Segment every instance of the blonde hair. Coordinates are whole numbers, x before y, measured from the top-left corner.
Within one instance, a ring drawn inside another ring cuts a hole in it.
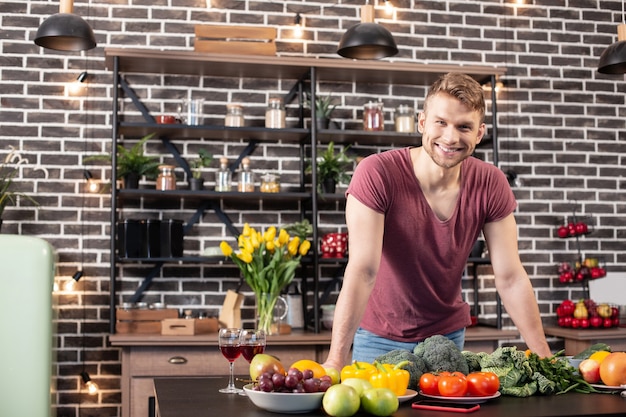
[[[426,114],[429,102],[432,97],[440,93],[444,93],[456,98],[466,106],[473,110],[478,112],[480,116],[480,121],[483,122],[485,114],[485,104],[482,86],[474,79],[466,74],[458,73],[449,73],[442,76],[436,81],[432,85],[429,90],[426,97],[423,108]]]

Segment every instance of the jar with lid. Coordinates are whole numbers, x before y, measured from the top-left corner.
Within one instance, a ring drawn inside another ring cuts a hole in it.
[[[270,98],[268,102],[268,106],[266,110],[265,119],[265,128],[285,128],[286,124],[286,114],[282,98],[278,98]]]
[[[230,127],[242,127],[245,123],[242,106],[237,104],[227,104],[226,107],[225,126]]]
[[[222,192],[227,192],[231,191],[232,174],[228,166],[228,159],[223,156],[220,160],[220,167],[216,174],[216,180],[215,191]]]
[[[395,128],[396,132],[406,133],[410,133],[415,132],[415,114],[414,109],[406,105],[401,105],[396,108],[395,114]]]
[[[176,189],[176,178],[174,172],[175,166],[171,165],[158,165],[159,173],[156,183],[156,189],[161,191],[174,190]]]
[[[363,114],[363,129],[367,131],[384,131],[384,124],[383,103],[379,101],[380,102],[373,102],[371,101],[364,105]]]
[[[276,174],[270,173],[266,173],[261,176],[261,180],[260,191],[267,193],[276,193],[280,192],[280,176]]]
[[[250,159],[246,157],[242,159],[242,169],[239,174],[239,178],[238,189],[239,192],[254,192],[254,185],[253,174],[250,168]]]

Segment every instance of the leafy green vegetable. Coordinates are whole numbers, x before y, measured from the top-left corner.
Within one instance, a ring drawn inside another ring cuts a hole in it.
[[[606,351],[611,352],[611,347],[604,343],[597,343],[592,345],[583,351],[573,356],[574,359],[585,359],[589,358],[592,354],[598,351]]]

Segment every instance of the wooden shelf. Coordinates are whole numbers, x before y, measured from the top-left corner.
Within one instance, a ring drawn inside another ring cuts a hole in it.
[[[504,75],[506,68],[491,66],[423,64],[400,61],[367,61],[367,66],[361,61],[344,59],[238,55],[199,53],[192,51],[157,50],[126,48],[105,48],[105,64],[107,69],[114,70],[114,57],[119,57],[119,71],[124,72],[193,75],[206,76],[297,79],[307,76],[311,68],[315,68],[317,78],[326,81],[412,85],[430,85],[442,74],[461,71],[473,77],[482,84],[488,82],[492,76]]]

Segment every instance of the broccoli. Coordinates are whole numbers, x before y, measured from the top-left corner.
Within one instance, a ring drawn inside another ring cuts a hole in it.
[[[465,351],[465,350],[461,352],[465,359],[468,365],[469,372],[476,372],[481,371],[481,367],[480,363],[481,357],[477,353],[470,351]]]
[[[413,353],[418,357],[423,359],[429,371],[433,372],[442,371],[446,371],[453,372],[458,371],[468,375],[469,368],[465,358],[454,342],[442,335],[434,335],[426,339],[415,347]]]
[[[394,365],[403,361],[408,360],[410,363],[402,368],[409,372],[410,378],[408,388],[417,391],[419,390],[419,379],[423,373],[427,372],[427,368],[423,360],[407,350],[397,349],[379,356],[374,360],[383,364],[392,364]]]

